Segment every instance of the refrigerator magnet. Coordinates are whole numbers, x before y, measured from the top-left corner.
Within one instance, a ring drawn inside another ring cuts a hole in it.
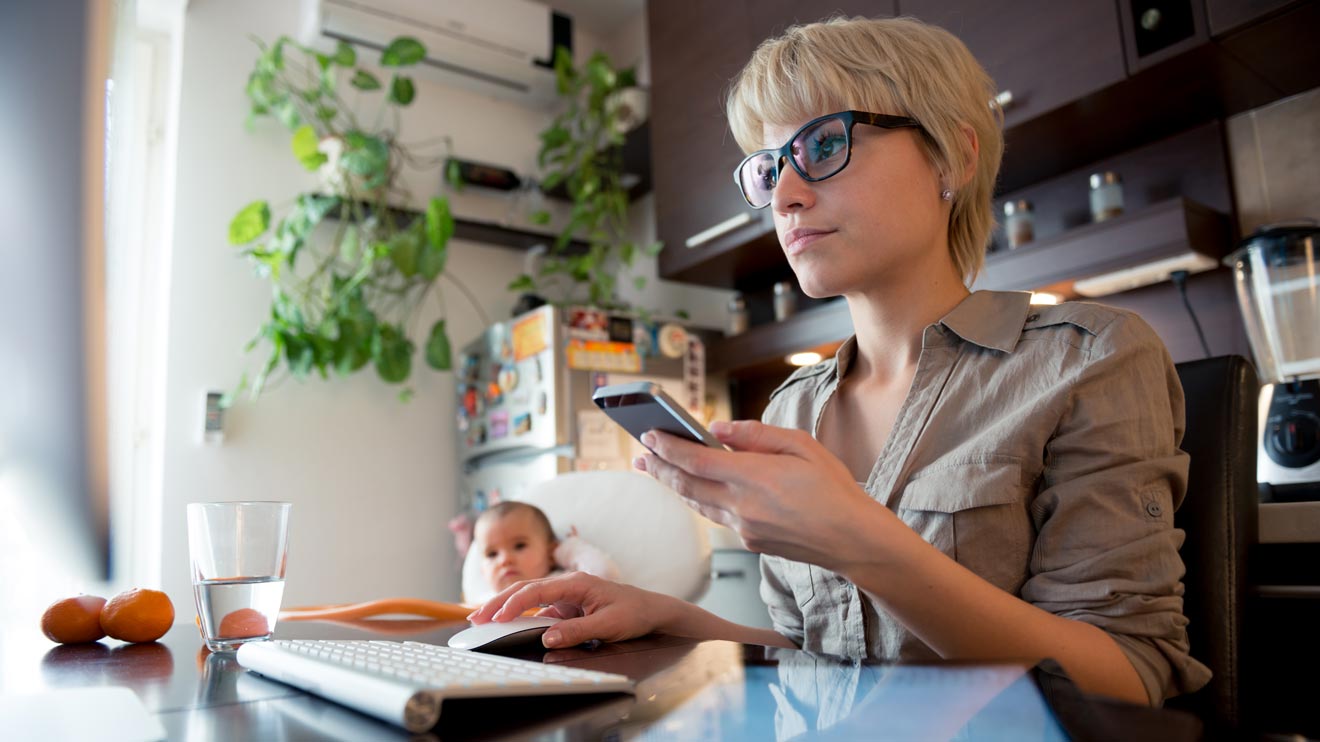
[[[514,435],[521,435],[530,432],[532,428],[532,420],[530,414],[525,413],[514,417]]]
[[[547,325],[545,313],[539,311],[516,322],[513,327],[513,356],[515,361],[521,361],[529,357],[539,354],[547,348]]]
[[[492,440],[506,437],[509,432],[509,415],[507,411],[500,410],[492,412],[489,418],[490,424],[490,428],[489,435]]]
[[[515,366],[505,366],[499,372],[497,376],[497,382],[501,390],[506,394],[511,392],[516,389],[520,380],[520,376]]]
[[[688,337],[687,332],[680,325],[673,323],[667,323],[660,328],[658,342],[661,353],[668,358],[675,359],[683,357],[687,351]]]

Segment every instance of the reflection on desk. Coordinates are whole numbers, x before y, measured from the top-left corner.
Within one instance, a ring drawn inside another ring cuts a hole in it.
[[[590,650],[581,648],[529,654],[528,659],[627,675],[637,682],[636,695],[446,701],[438,728],[419,739],[556,740],[639,739],[643,740],[924,739],[1195,739],[1200,723],[1190,715],[1102,701],[1083,696],[1056,668],[1003,665],[948,664],[921,666],[869,665],[793,651],[656,635]],[[179,625],[155,644],[60,647],[17,631],[0,634],[0,692],[7,695],[59,688],[117,685],[131,688],[161,723],[171,740],[296,739],[418,739],[398,728],[246,671],[231,656],[206,654],[194,626]],[[365,628],[308,624],[280,624],[279,638],[397,639]],[[408,638],[443,645],[463,624],[451,624]]]

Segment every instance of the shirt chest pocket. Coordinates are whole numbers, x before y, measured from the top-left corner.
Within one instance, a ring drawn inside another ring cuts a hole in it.
[[[1024,481],[1023,469],[1013,457],[994,457],[989,460],[954,464],[923,471],[906,485],[898,505],[898,516],[933,546],[983,578],[1015,595],[1027,577],[1030,554],[1034,539],[1034,529],[1028,513],[1029,484]]]

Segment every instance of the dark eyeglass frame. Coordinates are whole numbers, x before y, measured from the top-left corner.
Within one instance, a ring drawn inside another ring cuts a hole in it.
[[[770,200],[758,206],[752,202],[744,188],[740,172],[749,161],[767,154],[774,155],[776,164],[775,179],[776,188],[785,162],[790,163],[796,173],[806,182],[819,182],[834,176],[843,171],[851,161],[854,125],[860,123],[886,129],[915,128],[924,132],[924,127],[914,118],[854,110],[848,110],[822,116],[809,121],[793,133],[786,144],[779,148],[758,150],[745,157],[733,170],[733,180],[744,200],[752,209],[761,209],[770,205]],[[846,154],[843,164],[839,168],[824,176],[812,177],[805,173],[792,152],[792,145],[805,131],[832,119],[838,119],[844,123]]]

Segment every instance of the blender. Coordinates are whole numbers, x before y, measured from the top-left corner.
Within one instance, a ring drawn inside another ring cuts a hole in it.
[[[1259,406],[1258,477],[1263,501],[1295,501],[1320,500],[1320,271],[1320,225],[1312,221],[1265,226],[1248,237],[1223,263],[1233,269],[1238,299],[1262,387]]]

